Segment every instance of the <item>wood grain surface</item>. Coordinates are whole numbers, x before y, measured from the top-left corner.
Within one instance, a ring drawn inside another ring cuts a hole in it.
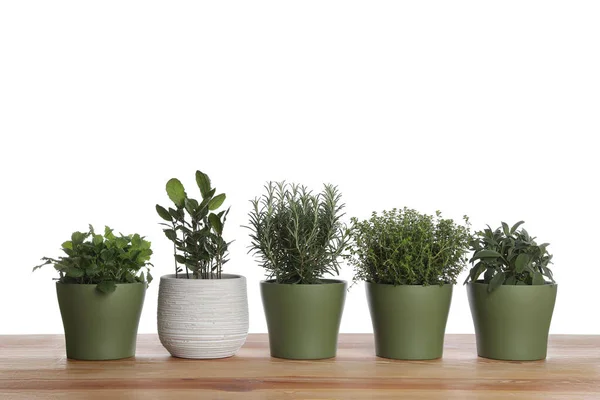
[[[341,334],[338,355],[335,359],[315,361],[295,361],[276,359],[269,356],[267,335],[254,333],[235,357],[217,360],[190,360],[173,358],[160,344],[156,335],[139,335],[136,358],[113,361],[75,361],[66,359],[62,335],[0,336],[0,399],[351,399],[596,399],[600,399],[600,336],[586,336],[564,335],[551,337],[548,357],[545,361],[525,362],[506,362],[483,359],[476,356],[474,335],[446,335],[444,358],[431,361],[395,361],[375,357],[371,334]]]

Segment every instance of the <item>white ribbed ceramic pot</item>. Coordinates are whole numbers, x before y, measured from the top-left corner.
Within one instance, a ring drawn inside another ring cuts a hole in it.
[[[248,334],[249,322],[246,278],[240,275],[222,274],[222,279],[187,279],[184,274],[176,278],[174,274],[160,277],[157,318],[159,339],[163,345],[174,357],[201,359],[225,358],[234,355],[244,343]]]

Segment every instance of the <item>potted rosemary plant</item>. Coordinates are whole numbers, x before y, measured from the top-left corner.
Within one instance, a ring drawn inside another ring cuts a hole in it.
[[[506,360],[537,360],[546,358],[548,337],[557,291],[557,285],[554,281],[552,272],[549,267],[552,257],[547,250],[548,242],[538,245],[525,229],[518,229],[524,222],[520,221],[511,227],[503,221],[500,228],[493,230],[488,226],[485,230],[477,232],[471,243],[471,248],[474,252],[471,262],[473,266],[466,281],[469,302],[475,329],[478,355],[487,358]],[[483,280],[479,279],[483,273]]]
[[[348,245],[347,230],[340,220],[343,215],[342,211],[341,196],[336,187],[327,184],[321,193],[314,194],[305,187],[295,184],[269,182],[266,186],[266,194],[252,201],[253,209],[249,214],[251,235],[250,251],[259,257],[261,266],[266,269],[267,279],[260,283],[262,299],[268,327],[270,350],[272,357],[291,359],[319,359],[335,357],[337,348],[337,340],[344,304],[347,285],[345,281],[324,277],[339,274],[339,260]]]
[[[156,204],[156,209],[163,222],[165,236],[173,243],[175,274],[163,275],[160,280],[157,317],[159,338],[164,347],[174,356],[185,358],[222,358],[234,355],[245,342],[248,332],[249,323],[246,278],[240,275],[224,274],[222,269],[227,260],[229,244],[223,237],[223,229],[229,209],[218,211],[227,196],[223,193],[217,195],[208,176],[200,171],[196,171],[195,179],[203,200],[199,201],[188,196],[181,182],[174,178],[167,182],[166,191],[174,206],[166,208]]]
[[[64,327],[67,357],[72,359],[87,360],[105,360],[127,358],[135,355],[137,331],[147,286],[152,280],[149,261],[152,254],[151,244],[138,234],[115,236],[109,227],[105,227],[104,235],[96,234],[91,224],[88,232],[74,232],[69,241],[62,243],[62,250],[66,255],[56,259],[45,257],[41,259],[45,262],[33,270],[52,263],[60,275],[56,284],[58,300]]]
[[[384,211],[380,214],[373,212],[370,219],[361,221],[352,218],[351,234],[353,241],[349,263],[355,267],[354,281],[365,281],[367,298],[372,320],[377,356],[395,359],[433,359],[442,357],[445,330],[451,302],[452,290],[458,276],[466,265],[466,254],[470,237],[468,217],[464,217],[466,226],[459,225],[450,219],[443,219],[439,211],[433,216],[423,214],[411,209]]]

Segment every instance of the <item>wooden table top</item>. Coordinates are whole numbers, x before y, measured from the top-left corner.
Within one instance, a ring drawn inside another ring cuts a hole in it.
[[[474,335],[447,335],[443,359],[428,361],[395,361],[375,357],[372,334],[341,334],[338,355],[335,359],[312,361],[296,361],[277,359],[269,357],[267,335],[251,334],[241,351],[232,358],[216,360],[191,360],[172,358],[160,344],[156,335],[139,335],[136,358],[113,361],[75,361],[66,359],[62,335],[0,336],[0,399],[299,399],[570,399],[600,399],[600,336],[559,335],[551,337],[547,360],[532,362],[501,362],[476,357]]]

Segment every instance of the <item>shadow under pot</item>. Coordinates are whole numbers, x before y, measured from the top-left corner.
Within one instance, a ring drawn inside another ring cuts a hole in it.
[[[374,333],[376,355],[384,358],[408,360],[420,360],[442,358],[445,332],[452,296],[453,285],[449,284],[424,286],[420,285],[400,285],[380,284],[365,282],[366,292]]]
[[[322,359],[336,357],[339,329],[344,305],[347,286],[346,281],[336,280],[324,280],[322,284],[280,284],[273,281],[260,281],[261,293],[268,329],[270,352],[272,357],[288,359]]]
[[[103,293],[96,289],[96,284],[66,284],[57,282],[56,286],[58,300],[64,327],[67,357],[71,359],[84,360],[107,360],[127,358],[135,356],[137,332],[146,290],[146,283],[137,283],[117,284],[114,293]]]
[[[503,285],[488,294],[487,285],[481,281],[467,283],[467,291],[472,316],[476,333],[477,351],[479,356],[492,359],[521,361],[545,359],[547,354],[547,346],[549,330],[557,293],[557,284],[533,285]]]
[[[199,359],[213,359],[233,356],[245,342],[248,334],[249,321],[246,278],[240,275],[222,274],[222,279],[188,279],[183,273],[177,278],[172,274],[162,276],[160,281],[157,314],[157,321],[159,338],[163,346],[175,357]]]

